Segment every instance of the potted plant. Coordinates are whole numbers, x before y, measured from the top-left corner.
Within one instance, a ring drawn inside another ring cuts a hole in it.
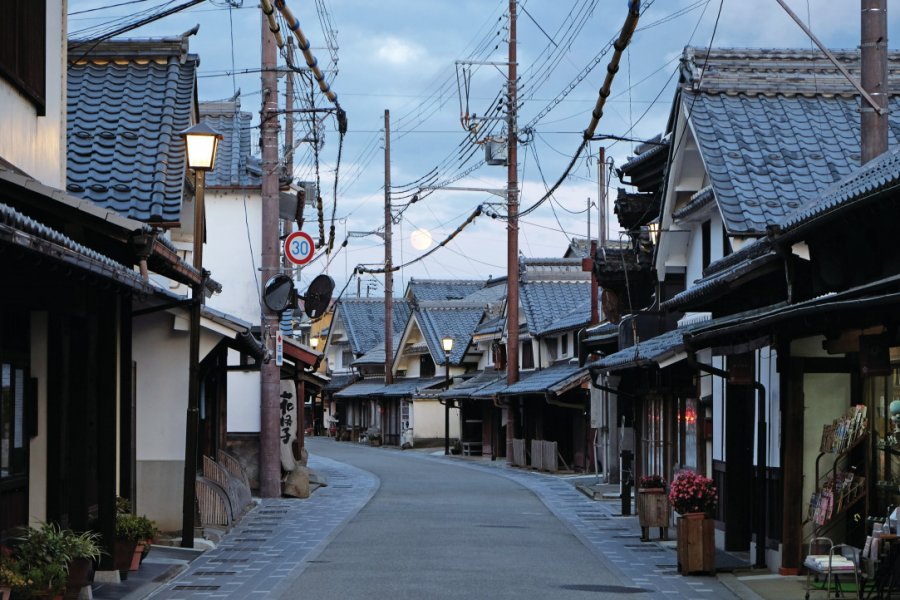
[[[13,558],[11,549],[4,547],[0,547],[0,600],[10,600],[11,596],[11,592],[13,588],[25,588],[27,583],[20,573],[18,562]]]
[[[67,552],[70,558],[68,565],[68,572],[65,599],[78,599],[81,589],[91,584],[94,565],[100,560],[102,552],[100,545],[100,537],[99,533],[89,531],[80,533],[72,532],[66,534]]]
[[[638,483],[637,510],[642,533],[641,538],[644,542],[649,540],[649,528],[654,527],[660,527],[661,539],[668,539],[668,528],[671,516],[671,510],[666,493],[666,481],[661,475],[653,474],[641,477]]]
[[[715,567],[714,525],[711,516],[717,501],[717,490],[712,480],[691,471],[682,471],[675,478],[671,484],[668,497],[673,508],[680,515],[678,519],[678,538],[677,549],[679,570],[684,574],[695,572],[713,572]]]
[[[115,568],[125,577],[128,570],[138,570],[142,553],[147,539],[156,535],[156,526],[149,518],[128,513],[120,513],[116,514],[116,535],[115,548],[113,560]]]
[[[36,598],[61,596],[65,588],[68,575],[68,566],[71,559],[69,543],[69,532],[52,523],[44,523],[37,527],[27,527],[13,540],[12,557],[18,565],[18,572],[25,582],[24,586],[16,587],[16,597]]]

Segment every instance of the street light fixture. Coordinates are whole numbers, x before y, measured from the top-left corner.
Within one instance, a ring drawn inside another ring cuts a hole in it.
[[[319,344],[319,340],[318,336],[314,336],[310,338],[310,345],[313,350],[316,350]]]
[[[195,503],[195,482],[197,467],[200,381],[199,383],[199,351],[201,307],[203,300],[203,289],[206,277],[202,267],[205,173],[214,167],[218,142],[223,136],[204,121],[178,134],[185,140],[187,166],[195,172],[194,229],[192,266],[200,272],[200,280],[192,284],[191,293],[189,356],[189,393],[186,420],[186,432],[183,501],[183,521],[181,547],[193,548]]]
[[[450,354],[453,348],[454,341],[452,337],[446,336],[441,339],[442,348],[445,356],[445,382],[448,389],[450,384]],[[445,414],[445,455],[449,455],[449,420],[450,398],[444,400]]]

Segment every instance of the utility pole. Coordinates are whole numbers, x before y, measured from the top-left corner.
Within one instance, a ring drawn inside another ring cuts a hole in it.
[[[519,275],[518,252],[518,190],[517,167],[517,79],[516,0],[510,0],[509,6],[508,85],[507,112],[507,145],[508,179],[507,195],[508,201],[507,290],[507,384],[511,385],[519,380]],[[513,464],[513,440],[516,434],[517,422],[518,402],[510,398],[507,408],[507,462]]]
[[[598,203],[598,236],[599,248],[606,247],[608,226],[607,221],[607,196],[606,173],[606,162],[605,147],[599,148],[598,165],[598,184],[599,188]]]
[[[384,206],[384,219],[385,235],[384,239],[385,267],[385,278],[384,282],[385,292],[385,352],[384,375],[385,385],[392,384],[393,342],[393,328],[392,324],[393,304],[392,242],[391,187],[390,154],[390,117],[389,110],[384,110],[384,140],[385,144],[384,153],[384,187],[385,191]],[[386,436],[388,431],[384,430],[381,435]],[[382,413],[382,424],[384,417],[384,413]]]
[[[888,38],[887,21],[887,0],[861,0],[861,84],[882,110],[880,112],[861,99],[861,165],[888,151],[888,76],[887,53]]]
[[[293,113],[293,100],[294,92],[292,72],[288,71],[285,76],[286,99],[285,104],[285,128],[284,161],[286,172],[293,176],[294,164],[293,156],[294,152]],[[285,236],[292,230],[292,221],[288,219],[281,219],[281,236]],[[293,65],[293,37],[288,37],[286,42],[288,57]],[[284,270],[290,269],[292,265],[286,255],[282,252],[281,263]],[[303,434],[298,428],[298,436]],[[299,269],[297,278],[299,282]]]
[[[274,36],[268,29],[267,21],[261,12],[262,58],[262,72],[261,76],[263,104],[261,129],[262,161],[261,197],[262,207],[261,246],[262,285],[278,272],[279,169],[278,124],[277,115],[277,54]],[[281,477],[279,427],[280,370],[273,359],[260,365],[260,435],[259,468],[260,496],[264,498],[281,497]],[[274,355],[273,347],[275,330],[279,327],[277,314],[263,304],[261,315],[262,338],[266,348]]]

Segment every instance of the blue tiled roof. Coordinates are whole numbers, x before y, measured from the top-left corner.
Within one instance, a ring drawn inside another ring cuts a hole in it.
[[[506,382],[506,370],[488,369],[477,373],[477,374],[454,385],[449,389],[438,394],[440,398],[469,398],[475,393],[486,387]]]
[[[573,364],[567,361],[563,361],[543,369],[520,373],[520,381],[508,386],[499,393],[503,395],[517,395],[553,393],[558,394],[563,393],[589,379],[588,367],[580,367],[577,362]]]
[[[431,301],[460,300],[482,289],[485,285],[485,281],[481,280],[419,280],[412,278],[408,284],[407,294],[409,298],[420,302]]]
[[[659,335],[630,347],[609,355],[585,366],[590,368],[612,370],[619,370],[627,368],[652,365],[675,355],[684,349],[683,338],[684,334],[689,332],[696,326],[686,326]]]
[[[707,56],[706,49],[686,48],[682,62],[682,111],[690,120],[728,232],[734,235],[762,235],[767,225],[777,223],[817,197],[827,187],[851,173],[859,164],[859,99],[855,90],[820,52],[807,50],[765,49],[712,49]],[[900,97],[891,100],[889,144],[897,146],[900,129]],[[860,54],[856,51],[836,51],[837,59],[858,76]],[[889,69],[892,84],[900,75],[900,53],[890,52]]]
[[[855,171],[848,177],[840,181],[827,189],[813,201],[789,215],[779,224],[783,233],[800,227],[814,219],[887,189],[897,186],[900,181],[900,149],[895,149],[874,159]]]
[[[484,313],[484,307],[480,305],[473,305],[450,302],[431,304],[422,302],[415,311],[416,320],[428,345],[435,363],[440,365],[445,363],[441,340],[446,336],[452,337],[454,341],[453,348],[450,354],[450,363],[456,365],[461,364],[468,348],[471,343],[472,337]]]
[[[233,99],[221,102],[205,102],[200,104],[200,118],[224,136],[218,147],[215,168],[206,175],[206,186],[211,187],[245,187],[258,188],[261,181],[257,173],[253,173],[247,168],[252,153],[251,138],[251,128],[252,116],[250,112],[241,111],[239,92]]]
[[[364,379],[356,382],[338,391],[333,395],[337,398],[350,398],[368,396],[379,393],[385,387],[383,378],[373,378],[371,379]]]
[[[712,186],[707,186],[693,195],[688,203],[678,210],[674,211],[673,216],[674,219],[683,219],[698,212],[712,203],[715,199],[715,194]]]
[[[617,169],[617,174],[622,177],[635,167],[662,153],[668,152],[670,144],[668,138],[663,140],[661,134],[641,144],[636,149],[637,152],[635,156],[629,158],[627,162]]]
[[[590,315],[590,290],[591,282],[587,280],[576,280],[572,281],[525,281],[520,287],[520,300],[528,325],[529,331],[535,335],[541,335],[550,331],[559,330],[555,325],[563,317],[575,315],[577,320],[578,310],[586,310],[587,318],[583,319],[580,324],[588,323]]]
[[[186,168],[184,143],[177,133],[191,126],[198,58],[187,53],[186,38],[168,38],[151,44],[146,41],[108,41],[97,46],[87,57],[69,65],[67,83],[67,191],[129,217],[143,221],[179,223]],[[80,44],[72,54],[78,56]]]
[[[325,385],[324,390],[326,391],[333,392],[345,388],[357,379],[355,374],[338,374],[332,376],[329,382]]]
[[[338,301],[336,308],[344,324],[353,355],[361,355],[384,343],[384,321],[385,306],[383,298],[346,298]],[[411,313],[411,308],[408,301],[400,299],[393,299],[393,326],[395,346],[399,343],[399,332],[403,331]]]
[[[665,310],[672,310],[680,307],[694,300],[714,293],[744,275],[758,268],[778,260],[778,255],[767,238],[761,238],[747,245],[739,251],[711,264],[702,278],[698,280],[684,291],[661,303],[661,307]]]
[[[77,242],[60,232],[47,226],[40,222],[17,211],[8,205],[0,203],[0,238],[55,258],[70,265],[79,267],[147,294],[165,293],[143,279],[136,271],[100,253]],[[41,248],[36,239],[46,244],[47,248]]]
[[[814,199],[828,186],[851,173],[859,164],[859,120],[857,99],[844,97],[815,97],[696,95],[686,94],[683,110],[689,111],[706,167],[728,231],[732,234],[763,234],[767,225],[779,222],[788,214]],[[892,99],[892,130],[900,130],[900,99]],[[889,143],[895,147],[899,139],[891,132]]]
[[[434,377],[430,378],[401,378],[395,379],[394,383],[389,385],[385,385],[378,394],[385,396],[397,397],[410,396],[427,389],[443,384],[445,381],[445,377]]]
[[[618,324],[609,322],[605,322],[587,329],[583,338],[582,341],[586,343],[591,342],[597,343],[600,342],[606,342],[614,340],[618,341]]]

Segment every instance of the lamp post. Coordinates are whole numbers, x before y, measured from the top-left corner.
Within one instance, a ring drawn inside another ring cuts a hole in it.
[[[450,382],[450,354],[452,350],[454,341],[452,337],[447,336],[442,338],[441,342],[445,357],[445,380],[447,388],[449,388]],[[449,417],[450,401],[449,398],[444,400],[445,414],[445,437],[444,444],[445,455],[449,455]]]
[[[194,223],[192,264],[201,274],[201,280],[192,285],[191,292],[189,356],[189,392],[186,418],[183,503],[183,519],[181,547],[193,548],[195,503],[195,483],[197,464],[200,383],[199,378],[199,358],[200,322],[205,276],[202,267],[205,173],[214,166],[218,141],[224,137],[206,123],[202,122],[178,134],[185,140],[188,166],[195,174]]]

